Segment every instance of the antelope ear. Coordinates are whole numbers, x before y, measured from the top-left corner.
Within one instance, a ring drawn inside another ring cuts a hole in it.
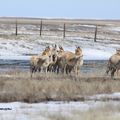
[[[76,48],[79,48],[77,47],[79,46],[75,45]]]
[[[57,47],[56,43],[54,47],[57,48]]]
[[[60,50],[61,48],[63,47],[59,45]]]
[[[63,50],[64,50],[62,46],[61,48]]]
[[[45,46],[47,47],[45,49],[51,48],[49,46]]]

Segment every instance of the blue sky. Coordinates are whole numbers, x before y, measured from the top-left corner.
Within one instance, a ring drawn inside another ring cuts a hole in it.
[[[5,16],[26,17],[41,17],[60,18],[79,18],[85,19],[83,18],[90,19],[120,19],[120,0],[1,0],[0,3],[0,16]]]

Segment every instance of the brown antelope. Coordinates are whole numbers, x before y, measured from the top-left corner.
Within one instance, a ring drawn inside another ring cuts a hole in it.
[[[114,76],[114,73],[119,71],[120,67],[119,68],[120,56],[120,50],[116,50],[116,54],[112,55],[109,59],[108,61],[106,73],[108,74],[111,70],[111,78],[115,77]]]
[[[73,58],[68,61],[67,62],[66,67],[66,71],[67,75],[69,72],[70,74],[72,70],[74,70],[77,64],[80,59],[80,55],[78,58],[77,56]],[[80,68],[79,67],[79,69],[80,69]]]
[[[65,72],[65,69],[67,73],[70,71],[70,73],[73,69],[74,68],[76,73],[78,74],[78,67],[80,70],[80,66],[83,64],[82,51],[79,46],[75,51],[75,53],[68,51],[63,51],[65,50],[61,47],[59,47],[60,50],[58,52],[58,58],[56,63],[58,67],[57,66],[58,70],[57,71],[59,71],[59,69],[60,69]],[[66,69],[70,69],[68,70]]]
[[[48,67],[50,64],[54,64],[52,63],[54,62],[56,58],[55,59],[56,55],[57,51],[56,53],[57,49],[56,51],[56,46],[53,48],[51,49],[48,45],[48,48],[47,46],[43,52],[41,52],[43,53],[36,56],[32,56],[30,62],[31,67],[30,65],[31,76],[32,78],[32,73],[36,72],[38,69],[39,71],[44,70],[46,73],[48,68]]]
[[[80,72],[80,68],[83,64],[83,55],[82,50],[79,46],[77,47],[76,47],[75,51],[75,55],[78,56],[79,60],[77,60],[77,63],[75,67],[75,72],[76,70],[77,76]]]
[[[48,47],[46,47],[44,51],[43,50],[42,54],[36,55],[31,57],[30,62],[30,66],[31,78],[33,73],[35,73],[38,69],[40,72],[41,69],[40,64],[37,63],[43,63],[44,63],[45,59],[41,58],[44,56],[48,56],[50,54],[49,50],[50,52],[50,48]],[[41,59],[41,62],[40,61]]]

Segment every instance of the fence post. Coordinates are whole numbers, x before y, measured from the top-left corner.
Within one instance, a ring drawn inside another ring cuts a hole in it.
[[[65,38],[65,31],[66,27],[64,22],[63,31],[63,38]]]
[[[16,25],[15,34],[17,37],[18,33],[18,24],[17,26],[18,22],[17,24],[17,18],[16,20]]]
[[[42,34],[42,21],[41,19],[40,26],[40,37]]]
[[[98,42],[96,41],[97,37],[97,24],[95,30],[94,42]]]

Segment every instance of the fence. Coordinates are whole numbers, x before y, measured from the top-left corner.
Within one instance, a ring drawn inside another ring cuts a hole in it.
[[[94,42],[97,42],[98,34],[99,32],[99,36],[101,34],[111,34],[110,31],[106,32],[103,28],[104,28],[106,23],[109,24],[114,21],[103,21],[85,20],[68,20],[60,19],[62,20],[55,19],[49,20],[51,19],[46,19],[22,18],[0,18],[0,35],[3,34],[13,34],[17,36],[22,34],[31,35],[35,35],[39,34],[41,36],[57,36],[65,38],[66,37],[73,37],[71,36],[78,37],[85,37],[90,38],[94,40]],[[3,30],[4,32],[1,31]]]

